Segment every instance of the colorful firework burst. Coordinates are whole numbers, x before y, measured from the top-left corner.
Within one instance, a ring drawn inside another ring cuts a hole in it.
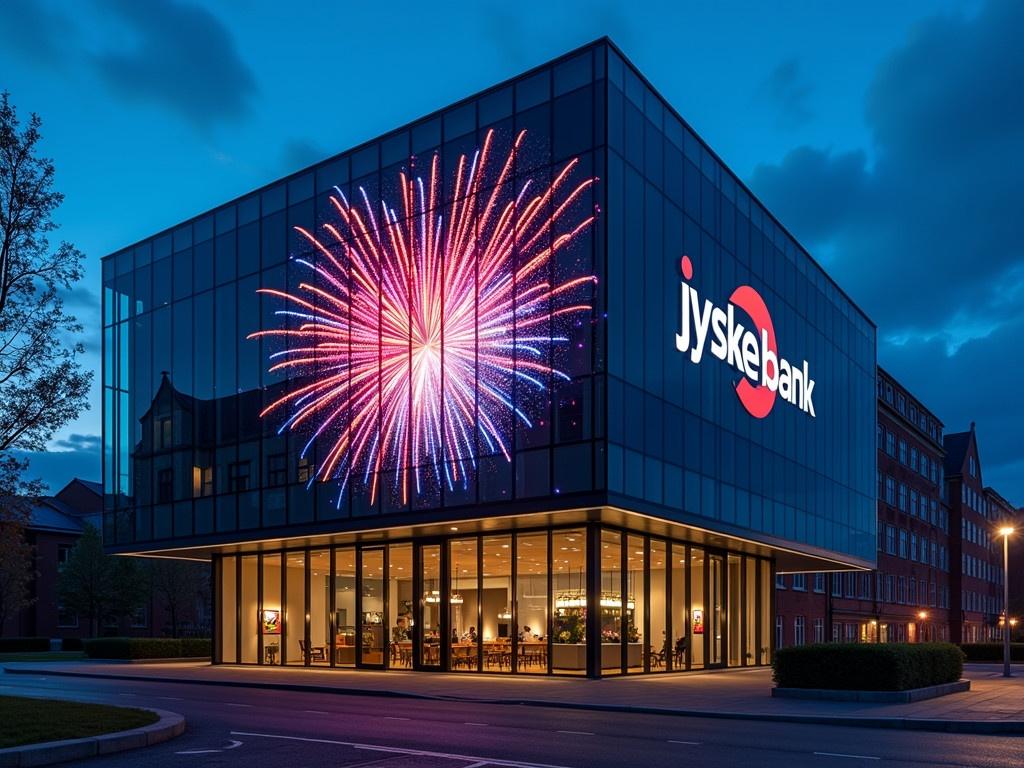
[[[548,187],[533,194],[528,182],[515,194],[509,194],[516,156],[526,135],[521,131],[495,175],[490,166],[494,131],[490,131],[479,151],[458,161],[450,200],[441,200],[442,180],[436,153],[427,180],[400,173],[400,212],[381,202],[377,213],[361,187],[362,207],[351,205],[339,188],[330,199],[338,221],[323,225],[323,236],[295,227],[311,246],[314,258],[292,258],[312,276],[293,293],[266,288],[258,292],[281,298],[288,307],[277,312],[292,326],[253,333],[248,338],[280,337],[287,348],[271,355],[271,371],[286,371],[296,386],[262,411],[261,416],[288,411],[279,432],[301,430],[307,438],[302,457],[320,440],[318,465],[311,481],[339,480],[342,492],[353,474],[362,475],[375,499],[381,472],[393,472],[404,503],[411,489],[420,492],[422,472],[431,472],[450,487],[464,481],[476,458],[475,441],[510,460],[510,432],[516,420],[530,427],[527,398],[513,396],[514,385],[546,395],[549,378],[569,378],[549,364],[552,348],[569,340],[558,332],[570,318],[590,311],[590,305],[574,298],[597,279],[590,275],[556,283],[551,278],[553,257],[595,221],[593,213],[571,226],[560,224],[596,179],[591,177],[572,187],[568,181],[579,160],[570,161]]]

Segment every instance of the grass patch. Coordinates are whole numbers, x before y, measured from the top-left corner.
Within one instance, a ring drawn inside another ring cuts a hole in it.
[[[153,712],[137,709],[87,703],[6,696],[0,696],[0,749],[35,743],[80,738],[133,729],[157,722],[158,716]]]
[[[56,652],[18,652],[0,653],[0,663],[6,662],[25,661],[70,661],[81,660],[85,658],[85,653],[80,651],[74,652],[68,652],[58,651]]]

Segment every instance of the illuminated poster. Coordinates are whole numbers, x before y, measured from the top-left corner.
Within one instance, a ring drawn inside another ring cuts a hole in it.
[[[295,227],[308,252],[291,256],[289,287],[264,287],[258,291],[278,303],[279,326],[249,335],[271,339],[270,371],[288,373],[289,388],[260,413],[299,437],[300,456],[316,462],[310,481],[337,481],[339,506],[347,484],[363,484],[373,501],[388,482],[391,498],[417,498],[422,486],[456,488],[475,469],[477,454],[498,455],[511,462],[512,436],[517,423],[528,427],[546,405],[551,381],[571,378],[552,365],[553,350],[568,344],[570,323],[589,322],[595,277],[590,274],[558,280],[555,262],[596,219],[596,210],[586,210],[587,192],[597,179],[573,180],[578,158],[552,170],[549,182],[535,184],[516,176],[517,158],[524,150],[526,131],[521,131],[503,152],[492,129],[473,156],[463,155],[443,172],[439,155],[433,155],[425,178],[404,170],[382,183],[391,199],[373,201],[362,186],[352,190],[350,200],[337,186],[330,198],[330,213],[317,231]]]
[[[280,611],[275,609],[264,609],[262,613],[262,621],[263,633],[276,635],[281,633],[281,620]]]
[[[693,634],[698,635],[704,633],[703,609],[693,609]]]

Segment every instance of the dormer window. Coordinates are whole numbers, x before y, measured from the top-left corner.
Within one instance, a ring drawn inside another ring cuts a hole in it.
[[[173,422],[171,416],[163,416],[156,419],[155,426],[154,442],[157,449],[164,449],[172,447],[173,439]]]

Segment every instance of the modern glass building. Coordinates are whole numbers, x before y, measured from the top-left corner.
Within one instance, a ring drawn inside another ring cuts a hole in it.
[[[216,663],[603,675],[767,664],[772,650],[773,581],[776,571],[870,568],[875,560],[875,327],[609,41],[602,40],[110,255],[104,261],[104,537],[109,552],[207,560],[214,570]]]

